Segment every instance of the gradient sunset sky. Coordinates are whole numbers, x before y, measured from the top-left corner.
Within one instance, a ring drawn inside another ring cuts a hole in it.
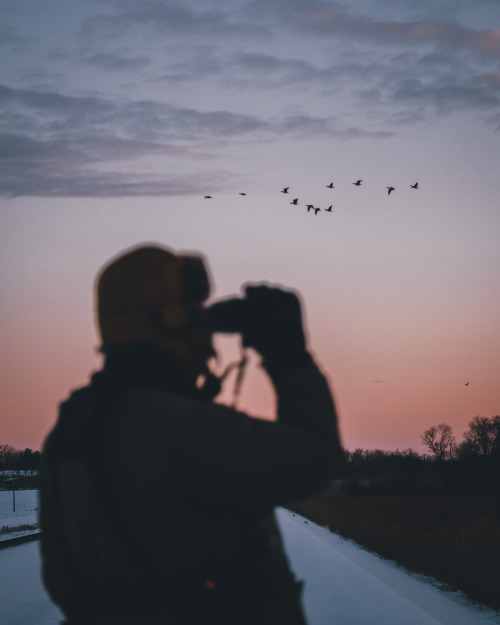
[[[472,417],[500,414],[500,3],[496,0],[360,0],[355,3],[313,0],[46,0],[3,0],[0,30],[0,442],[38,450],[55,419],[59,402],[101,365],[94,322],[93,282],[101,266],[124,248],[152,241],[180,250],[202,252],[209,261],[215,299],[239,292],[243,282],[264,280],[299,290],[304,302],[310,348],[334,388],[345,447],[422,450],[420,436],[427,427],[447,421],[459,439]],[[253,357],[238,406],[254,415],[273,416],[273,392]],[[222,356],[218,370],[239,354],[237,338],[218,341]],[[323,208],[317,215],[306,210],[306,203]],[[231,379],[222,399],[230,397]]]

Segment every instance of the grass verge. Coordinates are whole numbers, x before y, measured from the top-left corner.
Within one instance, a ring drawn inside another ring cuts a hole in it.
[[[410,570],[429,575],[450,588],[461,590],[472,601],[481,603],[496,610],[500,610],[500,492],[461,492],[384,496],[365,496],[361,497],[325,492],[314,498],[294,505],[290,508],[320,525],[325,526],[386,558],[393,560]]]
[[[40,529],[39,523],[32,524],[23,524],[15,526],[9,526],[3,525],[5,526],[0,527],[0,536],[7,534],[10,534],[18,532],[36,530]]]

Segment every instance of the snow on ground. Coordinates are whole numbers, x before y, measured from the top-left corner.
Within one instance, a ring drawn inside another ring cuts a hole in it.
[[[335,534],[283,509],[278,509],[277,514],[290,562],[297,577],[305,582],[303,599],[309,625],[481,625],[500,624],[500,614],[467,605],[453,594],[443,592],[415,576],[410,576],[394,564],[365,551]],[[51,603],[41,583],[39,545],[37,541],[0,550],[0,625],[55,625],[61,621],[62,617],[57,607]]]
[[[0,491],[0,528],[5,527],[12,528],[12,532],[4,533],[0,534],[0,541],[31,533],[39,530],[30,530],[19,532],[14,530],[21,525],[33,525],[38,523],[38,490],[21,490],[15,492],[15,512],[14,509],[14,497],[12,491]]]
[[[0,625],[55,625],[61,623],[63,619],[61,612],[50,600],[41,582],[40,571],[39,540],[21,545],[0,550]]]
[[[290,563],[297,576],[305,581],[304,606],[310,625],[435,625],[483,625],[500,622],[500,613],[468,605],[455,594],[444,592],[416,576],[410,575],[395,564],[367,551],[335,534],[285,510],[278,509],[277,513]]]

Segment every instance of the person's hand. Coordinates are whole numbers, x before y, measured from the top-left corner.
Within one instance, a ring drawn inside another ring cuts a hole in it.
[[[308,360],[308,356],[302,318],[301,305],[298,297],[295,293],[278,288],[260,284],[254,285],[249,285],[244,286],[246,307],[248,312],[246,322],[242,334],[243,346],[255,348],[262,356],[266,364],[272,367],[291,366],[304,363]]]

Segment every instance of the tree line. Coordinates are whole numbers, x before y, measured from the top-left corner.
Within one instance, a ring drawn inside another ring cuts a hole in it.
[[[458,441],[450,425],[443,423],[429,427],[422,435],[422,442],[429,452],[421,455],[412,449],[391,451],[357,449],[353,451],[344,451],[332,489],[348,494],[395,494],[434,491],[442,489],[500,488],[500,415],[489,418],[477,416],[472,419],[463,435],[462,440]],[[0,471],[5,473],[0,478],[0,486],[5,488],[6,472],[13,472],[19,476],[38,471],[40,467],[41,453],[30,449],[20,450],[6,444],[0,444]]]
[[[459,459],[471,456],[492,457],[500,453],[500,415],[491,418],[476,416],[469,424],[468,430],[463,433],[463,440],[457,443],[451,427],[445,423],[433,426],[426,430],[422,436],[422,441],[436,459],[442,461],[448,459]]]
[[[357,449],[353,452],[345,451],[339,470],[339,476],[333,485],[334,489],[347,494],[376,494],[380,495],[467,489],[500,489],[500,415],[491,418],[478,416],[472,419],[463,435],[463,439],[458,442],[450,425],[443,423],[429,427],[422,435],[422,442],[430,453],[420,454],[412,449],[392,452]]]
[[[38,451],[33,451],[28,448],[20,450],[8,444],[0,443],[0,471],[29,472],[39,470],[41,458],[41,453]]]
[[[8,444],[0,443],[0,490],[13,490],[38,489],[38,472],[40,468],[41,454],[39,451],[34,451],[28,448],[20,450]]]

